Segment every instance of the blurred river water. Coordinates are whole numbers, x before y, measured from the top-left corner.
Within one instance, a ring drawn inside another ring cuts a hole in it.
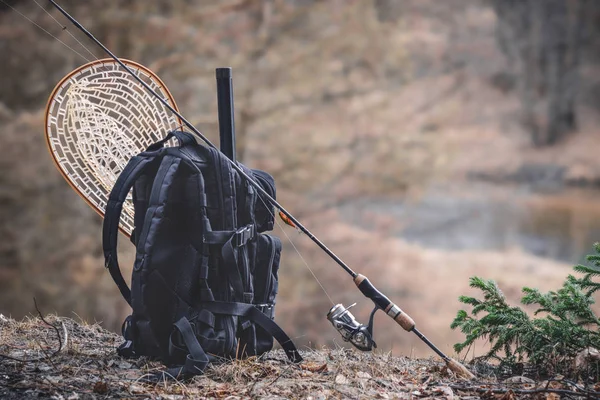
[[[340,209],[344,218],[365,229],[376,229],[371,221],[384,217],[391,220],[389,234],[424,247],[458,251],[463,250],[490,250],[503,251],[518,248],[533,255],[571,263],[582,262],[586,254],[593,252],[592,244],[600,240],[600,200],[597,190],[573,188],[566,188],[552,192],[538,192],[513,185],[472,184],[452,188],[433,187],[415,199],[361,198],[346,204]]]

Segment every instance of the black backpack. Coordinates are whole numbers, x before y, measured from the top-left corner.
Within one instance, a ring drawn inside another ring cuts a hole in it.
[[[170,367],[166,374],[176,377],[187,377],[202,373],[207,363],[262,354],[272,349],[274,337],[278,341],[291,361],[299,363],[302,359],[291,340],[273,320],[281,247],[279,238],[261,233],[273,229],[274,213],[272,205],[260,197],[260,193],[231,167],[229,160],[216,149],[199,145],[190,133],[172,131],[167,137],[131,159],[119,177],[109,197],[103,227],[103,246],[106,266],[133,311],[123,324],[124,343],[117,350],[124,357],[147,356],[158,359]],[[118,225],[123,202],[133,187],[134,225],[131,241],[137,247],[130,291],[120,272],[117,257]],[[255,179],[268,194],[275,198],[274,178],[262,171],[251,170],[238,163],[244,172]],[[163,147],[172,136],[178,139],[179,146]]]

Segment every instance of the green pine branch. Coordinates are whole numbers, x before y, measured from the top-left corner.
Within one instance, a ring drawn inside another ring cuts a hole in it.
[[[465,336],[465,340],[454,345],[455,352],[460,353],[479,340],[488,340],[491,348],[482,358],[487,359],[498,359],[501,363],[512,365],[525,361],[543,369],[555,371],[557,365],[549,365],[561,360],[562,365],[572,365],[570,361],[582,350],[589,347],[600,348],[600,320],[591,307],[594,303],[593,294],[600,289],[600,244],[595,244],[595,249],[598,254],[588,256],[587,260],[593,265],[577,265],[573,269],[583,277],[568,276],[560,289],[544,293],[535,288],[523,287],[521,304],[536,307],[533,319],[520,307],[509,305],[496,282],[476,277],[470,278],[470,286],[480,290],[483,298],[460,296],[458,301],[471,307],[471,311],[459,310],[451,325],[451,329],[459,329]]]

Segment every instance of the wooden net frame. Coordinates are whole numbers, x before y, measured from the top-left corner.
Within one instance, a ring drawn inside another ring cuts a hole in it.
[[[143,151],[151,144],[165,137],[168,132],[181,127],[181,122],[156,98],[151,94],[121,66],[113,59],[102,59],[84,65],[71,72],[60,81],[51,94],[46,108],[45,131],[48,148],[58,169],[73,189],[97,212],[103,217],[109,194],[117,178],[131,157]],[[152,71],[137,63],[124,59],[120,60],[174,108],[178,110],[172,96],[162,81]],[[120,230],[129,237],[133,229],[133,206],[130,195],[123,207],[120,223]]]

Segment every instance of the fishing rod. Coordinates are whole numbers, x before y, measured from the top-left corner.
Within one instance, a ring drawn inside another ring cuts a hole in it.
[[[351,276],[358,289],[368,298],[372,300],[375,306],[371,314],[369,324],[365,326],[359,323],[349,311],[350,306],[346,308],[341,304],[334,305],[327,315],[327,318],[340,333],[344,340],[348,341],[361,350],[368,351],[377,346],[372,337],[374,315],[378,310],[382,310],[407,332],[413,332],[438,355],[446,362],[448,368],[460,376],[470,379],[475,377],[468,369],[455,360],[447,356],[422,334],[416,327],[414,320],[373,285],[366,276],[356,273],[339,257],[322,242],[288,211],[264,190],[261,185],[247,174],[243,170],[235,161],[227,158],[231,166],[235,170],[255,188],[258,192],[284,215],[294,226],[307,236]],[[149,92],[155,97],[188,128],[210,148],[220,151],[216,146],[170,104],[138,76],[78,21],[53,0],[48,0],[51,4],[83,33],[101,48]]]

